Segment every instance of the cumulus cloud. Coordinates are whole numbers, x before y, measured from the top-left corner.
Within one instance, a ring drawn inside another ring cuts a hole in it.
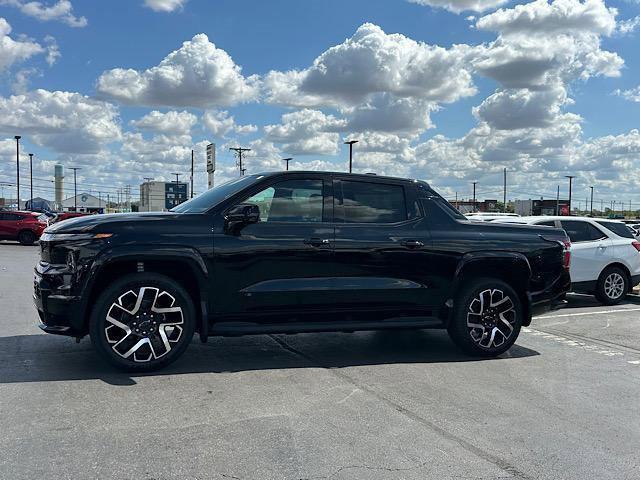
[[[553,34],[570,34],[577,35],[590,34],[611,35],[616,27],[615,17],[617,13],[617,9],[606,7],[603,0],[554,0],[550,3],[546,0],[536,0],[526,4],[517,5],[513,8],[507,9],[502,9],[482,17],[476,23],[476,28],[483,30],[496,31],[503,35],[516,34],[534,34],[538,35]]]
[[[277,125],[268,125],[264,127],[265,139],[271,142],[282,144],[283,150],[289,154],[295,155],[308,154],[333,155],[338,153],[340,137],[337,131],[344,127],[344,122],[317,110],[306,109],[282,115],[282,123]]]
[[[136,120],[129,121],[131,125],[140,130],[145,130],[170,135],[188,135],[193,127],[197,122],[197,116],[186,111],[169,111],[165,113],[155,110]]]
[[[509,0],[409,0],[410,2],[425,6],[429,6],[437,8],[442,8],[455,13],[459,13],[465,11],[483,12],[484,11],[493,9],[506,3]]]
[[[640,15],[626,20],[619,21],[617,25],[616,32],[619,35],[625,35],[633,33],[636,30],[640,28]]]
[[[95,153],[107,144],[120,139],[121,135],[117,108],[110,104],[87,97],[78,93],[59,91],[50,91],[39,89],[24,94],[11,96],[7,98],[0,97],[0,133],[12,135],[19,131],[37,145],[46,147],[58,152],[71,153]]]
[[[23,40],[13,40],[9,35],[12,30],[11,26],[4,18],[0,17],[0,71],[7,69],[16,63],[24,61],[38,54],[45,52],[45,49],[39,44],[33,41],[27,39]]]
[[[78,17],[74,15],[72,3],[68,0],[59,0],[50,6],[46,6],[43,2],[37,1],[13,0],[0,0],[0,5],[9,6],[17,8],[25,15],[35,18],[41,21],[59,21],[73,27],[85,27],[88,23],[87,19],[83,16]]]
[[[183,107],[197,107],[201,108],[232,105],[254,99],[258,93],[257,76],[244,78],[240,68],[225,51],[216,47],[205,34],[198,34],[189,41],[184,42],[181,48],[169,54],[158,65],[142,71],[118,68],[104,72],[98,79],[97,90],[101,97],[132,105]]]
[[[187,2],[187,0],[144,0],[144,5],[149,8],[157,12],[172,12],[176,10],[182,10],[184,6]]]
[[[365,101],[369,95],[383,92],[402,97],[414,97],[435,102],[451,102],[476,93],[465,61],[470,49],[465,45],[456,45],[448,49],[415,41],[401,34],[386,34],[379,26],[368,23],[358,28],[354,35],[341,44],[330,48],[315,59],[312,65],[303,71],[271,72],[264,78],[268,102],[298,106],[351,106]]]
[[[617,89],[613,92],[615,95],[620,96],[629,101],[633,102],[640,103],[640,85],[630,89],[624,90]]]
[[[240,125],[236,123],[234,117],[229,115],[228,111],[211,110],[204,113],[203,118],[203,122],[206,128],[217,137],[225,137],[230,133],[234,133],[242,135],[256,132],[259,129],[253,124]]]

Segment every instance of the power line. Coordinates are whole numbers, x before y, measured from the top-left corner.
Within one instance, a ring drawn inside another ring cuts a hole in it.
[[[239,168],[240,172],[240,176],[243,176],[246,170],[243,166],[242,162],[243,152],[247,152],[252,150],[250,148],[236,147],[230,147],[229,149],[230,151],[234,151],[238,157],[239,161],[237,165]]]

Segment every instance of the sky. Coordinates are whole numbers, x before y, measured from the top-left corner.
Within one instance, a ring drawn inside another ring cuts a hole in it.
[[[117,190],[129,184],[135,201],[143,177],[172,181],[176,171],[188,182],[192,148],[196,161],[195,193],[206,189],[205,145],[217,144],[216,184],[240,175],[230,146],[250,148],[243,163],[249,173],[284,169],[283,158],[293,157],[289,168],[343,171],[348,168],[348,148],[343,142],[354,138],[354,171],[424,179],[447,197],[470,198],[475,180],[479,198],[502,199],[503,168],[508,172],[508,198],[555,198],[557,185],[566,198],[569,183],[564,175],[574,175],[574,200],[584,203],[592,184],[596,203],[640,204],[640,0],[564,0],[521,2],[498,0],[41,0],[0,0],[0,187],[5,195],[15,197],[16,149],[14,135],[21,135],[21,198],[29,198],[29,152],[34,154],[34,196],[53,198],[53,168],[57,162],[67,167],[66,194],[74,192],[69,167],[78,167],[78,191],[116,195]]]

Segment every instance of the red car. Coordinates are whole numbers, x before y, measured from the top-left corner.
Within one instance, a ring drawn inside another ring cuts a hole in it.
[[[30,245],[37,241],[48,224],[46,215],[40,213],[27,211],[6,211],[0,211],[0,239],[7,240],[17,240],[23,245]]]

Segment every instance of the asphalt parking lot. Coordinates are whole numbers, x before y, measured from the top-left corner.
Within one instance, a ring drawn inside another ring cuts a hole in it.
[[[314,334],[213,338],[205,345],[195,340],[183,357],[161,373],[133,377],[113,371],[95,355],[87,338],[77,345],[73,340],[40,333],[31,299],[32,273],[38,249],[0,241],[0,479],[245,479],[498,479],[640,479],[640,301],[633,300],[615,307],[603,307],[587,296],[570,296],[568,308],[535,319],[512,349],[497,360],[475,360],[458,353],[443,331],[368,332],[353,334]]]

